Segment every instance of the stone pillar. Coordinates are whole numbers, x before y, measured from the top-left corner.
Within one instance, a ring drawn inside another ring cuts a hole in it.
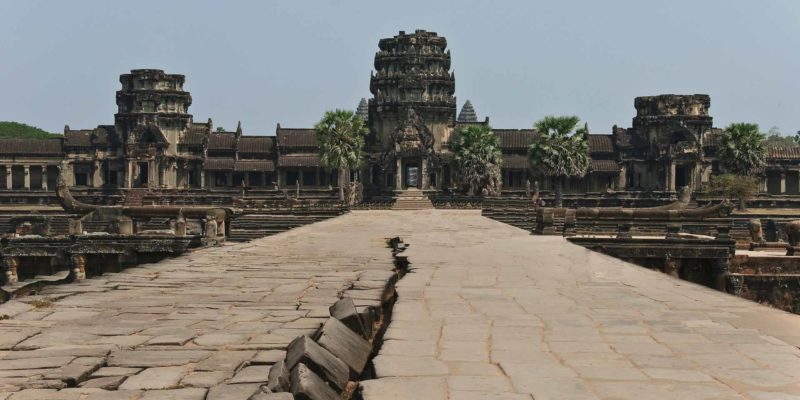
[[[82,223],[81,219],[77,218],[72,218],[74,219],[69,219],[69,234],[72,235],[79,235],[83,234]]]
[[[11,165],[6,165],[6,189],[10,190],[11,189],[13,188],[13,166]]]
[[[626,166],[624,165],[622,166],[621,166],[617,181],[617,185],[614,189],[618,191],[622,191],[626,190],[626,179],[627,173]]]
[[[216,239],[217,235],[217,232],[218,228],[216,220],[213,218],[209,218],[206,220],[205,229],[205,237],[211,239]]]
[[[768,179],[766,175],[765,173],[765,175],[760,177],[760,185],[759,183],[761,193],[768,193]]]
[[[42,190],[48,190],[48,177],[47,166],[45,165],[41,167],[41,179],[42,181],[41,186]]]
[[[395,184],[395,190],[402,190],[402,161],[399,157],[396,161],[396,165]]]
[[[101,187],[103,183],[102,180],[101,172],[102,170],[101,165],[99,161],[95,161],[93,165],[93,168],[91,180],[91,186],[94,187]]]
[[[205,180],[205,173],[204,169],[201,168],[199,172],[199,177],[200,181],[199,186],[201,188],[205,188],[206,183]]]
[[[671,162],[670,163],[670,167],[667,179],[668,179],[668,190],[670,191],[674,191],[676,190],[675,183],[676,169],[676,165],[674,161],[673,161]]]
[[[780,194],[785,194],[786,192],[786,173],[785,171],[780,173]]]
[[[421,161],[421,175],[422,175],[420,180],[421,184],[421,189],[428,189],[429,187],[428,160],[423,158]]]
[[[71,258],[71,268],[73,276],[75,280],[81,280],[86,279],[86,271],[87,255],[83,254],[72,254],[70,258]]]
[[[28,165],[24,165],[24,189],[26,190],[30,190],[30,166]]]
[[[181,217],[180,217],[176,220],[175,225],[175,236],[181,237],[186,236],[186,222],[185,218]]]
[[[128,188],[132,188],[133,174],[133,162],[129,160],[127,163],[127,165],[125,173],[125,182],[124,187]]]
[[[18,257],[12,256],[5,256],[2,258],[3,266],[5,270],[6,284],[18,282],[18,267],[19,261]]]
[[[712,265],[711,270],[714,288],[722,292],[726,292],[726,284],[728,259],[712,259]]]

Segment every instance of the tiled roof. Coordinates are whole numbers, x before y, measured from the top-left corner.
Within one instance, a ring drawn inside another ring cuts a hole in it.
[[[619,164],[613,160],[599,160],[591,159],[590,162],[590,170],[594,172],[611,172],[618,173],[620,170]]]
[[[205,133],[192,131],[191,130],[185,134],[183,140],[181,144],[192,146],[201,146],[206,135]]]
[[[208,150],[234,150],[236,143],[236,138],[234,133],[228,132],[222,133],[213,133],[209,135],[209,139]]]
[[[234,168],[234,158],[208,158],[205,162],[204,169],[211,171],[232,171]]]
[[[529,161],[527,156],[521,155],[503,155],[503,161],[502,168],[515,169],[528,169],[530,166]]]
[[[239,144],[239,153],[272,153],[275,138],[266,136],[241,136]]]
[[[280,155],[278,162],[280,167],[322,167],[318,154],[293,154],[291,155]]]
[[[0,155],[26,155],[59,156],[63,155],[62,146],[62,138],[44,139],[20,139],[2,138],[0,141]]]
[[[268,172],[275,171],[275,166],[273,160],[237,160],[234,166],[234,171],[241,172],[255,172],[266,171]]]
[[[608,135],[590,134],[588,138],[591,153],[614,153],[614,139],[612,135]]]
[[[64,145],[68,147],[74,147],[115,146],[119,145],[120,141],[113,125],[101,125],[94,129],[76,130],[70,130],[64,133]]]
[[[279,128],[277,131],[278,146],[285,148],[312,148],[317,146],[316,141],[315,133],[313,129],[299,129]]]
[[[800,147],[768,147],[769,158],[776,159],[800,159]]]
[[[501,148],[508,149],[527,149],[527,148],[536,136],[535,130],[531,129],[494,129],[493,132],[500,137],[500,142]]]

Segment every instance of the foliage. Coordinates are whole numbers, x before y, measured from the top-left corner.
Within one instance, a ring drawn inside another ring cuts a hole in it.
[[[762,171],[766,164],[767,158],[767,148],[765,142],[765,135],[760,132],[757,124],[747,123],[731,123],[725,130],[719,138],[719,146],[717,152],[717,156],[722,166],[729,172],[733,174],[745,176],[752,176]]]
[[[454,156],[453,161],[458,175],[458,179],[464,191],[471,195],[477,195],[486,194],[492,196],[500,195],[501,185],[501,173],[502,155],[499,138],[488,125],[469,125],[458,131],[452,145]]]
[[[226,132],[226,129],[224,127],[220,126],[218,126],[215,131],[218,132]]]
[[[779,147],[786,148],[799,147],[798,139],[799,139],[798,135],[792,137],[784,135],[777,126],[773,126],[767,133],[766,136],[765,143],[767,147]]]
[[[755,197],[758,192],[759,178],[750,176],[742,176],[731,174],[725,174],[711,177],[710,186],[711,193],[725,197],[725,198],[738,200],[738,208],[743,211],[747,201]]]
[[[337,109],[333,111],[326,111],[323,117],[314,127],[321,162],[327,169],[339,170],[339,177],[340,200],[345,200],[343,187],[347,184],[349,176],[348,171],[359,167],[362,161],[363,151],[367,129],[362,118],[358,117],[353,111]]]
[[[27,124],[9,121],[0,121],[0,137],[5,138],[43,139],[44,138],[57,138],[63,136],[61,135],[47,132],[39,128],[27,125]]]
[[[581,177],[585,175],[589,165],[589,146],[587,138],[588,132],[586,127],[575,129],[581,120],[576,116],[547,116],[533,125],[540,135],[528,148],[528,157],[532,167],[542,174],[556,179],[556,197],[555,202],[557,207],[562,206],[562,191],[563,179],[571,177]]]

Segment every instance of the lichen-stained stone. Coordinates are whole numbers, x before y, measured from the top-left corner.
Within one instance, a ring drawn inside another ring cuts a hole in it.
[[[341,360],[315,342],[309,336],[300,336],[293,341],[287,348],[286,367],[292,369],[299,363],[303,363],[309,368],[315,371],[322,377],[340,390],[344,389],[348,380],[350,375],[348,366]]]
[[[259,392],[260,384],[257,383],[253,384],[229,384],[221,385],[210,388],[206,397],[205,400],[248,400],[253,395]]]
[[[362,337],[351,330],[341,322],[334,318],[329,318],[323,326],[317,339],[317,343],[348,365],[353,373],[353,377],[356,377],[362,373],[367,362],[372,349],[371,345]]]
[[[371,331],[367,326],[365,326],[353,301],[351,298],[344,298],[334,303],[330,308],[330,315],[340,321],[352,330],[366,339],[370,337]]]
[[[120,389],[127,390],[148,389],[168,389],[176,387],[187,372],[186,368],[180,366],[175,367],[161,367],[147,368],[135,375],[128,378],[120,387]]]
[[[338,393],[308,367],[302,363],[298,363],[291,372],[291,392],[294,396],[296,400],[340,400],[341,398]]]
[[[268,377],[270,367],[265,365],[255,365],[243,368],[234,375],[229,381],[229,383],[235,383],[239,384],[246,383],[261,383],[265,381],[265,377]]]
[[[221,351],[215,353],[198,364],[195,368],[196,371],[233,371],[239,368],[244,363],[251,359],[256,353],[255,351]]]

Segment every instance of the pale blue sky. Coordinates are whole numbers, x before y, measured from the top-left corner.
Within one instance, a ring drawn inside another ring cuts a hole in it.
[[[775,125],[788,135],[800,130],[800,1],[696,1],[462,1],[162,1],[62,1],[0,0],[0,120],[17,120],[60,133],[65,123],[76,129],[113,123],[118,75],[134,68],[158,68],[185,75],[194,101],[190,111],[198,122],[210,118],[230,130],[241,119],[246,134],[274,134],[276,122],[288,127],[310,127],[327,108],[355,108],[361,97],[369,97],[369,77],[378,40],[403,30],[428,29],[448,37],[459,105],[470,98],[480,118],[488,114],[495,128],[527,128],[546,114],[576,114],[589,123],[592,132],[609,133],[612,125],[630,126],[635,96],[668,93],[710,93],[712,100],[711,112],[720,127],[734,121],[758,122],[764,131]]]

